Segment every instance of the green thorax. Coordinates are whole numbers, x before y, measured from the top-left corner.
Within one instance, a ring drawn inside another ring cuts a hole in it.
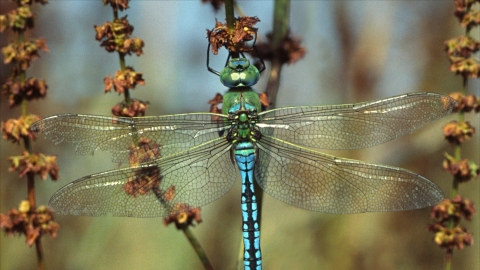
[[[258,128],[255,126],[258,120],[258,114],[261,110],[261,106],[258,94],[250,87],[259,80],[259,73],[256,67],[250,65],[249,61],[244,58],[236,58],[230,60],[228,65],[221,71],[221,80],[224,85],[230,88],[223,98],[223,113],[229,116],[228,119],[231,123],[232,128],[229,132],[229,140],[234,141],[254,141],[259,138]]]
[[[247,109],[251,108],[255,108],[257,112],[261,111],[261,105],[258,94],[250,87],[238,87],[229,89],[227,93],[223,97],[223,114],[227,115],[233,112],[232,109],[235,110],[241,109],[241,103],[244,102]]]

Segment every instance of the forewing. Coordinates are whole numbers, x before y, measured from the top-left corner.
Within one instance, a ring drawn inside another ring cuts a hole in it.
[[[50,200],[50,205],[60,214],[95,216],[111,215],[116,216],[143,217],[165,217],[185,210],[203,206],[217,199],[226,193],[231,187],[236,178],[236,171],[230,156],[231,145],[222,137],[193,148],[184,152],[133,167],[86,176],[67,185],[55,193]]]
[[[371,102],[330,106],[290,107],[271,110],[260,114],[260,120],[258,125],[262,134],[266,134],[299,145],[321,149],[356,149],[374,146],[412,132],[429,122],[443,117],[451,112],[456,102],[451,97],[433,93],[412,93]]]
[[[351,213],[407,210],[421,208],[436,204],[443,199],[443,194],[437,185],[425,178],[408,170],[387,166],[370,164],[359,161],[339,158],[297,146],[265,135],[257,144],[259,151],[259,156],[255,171],[256,180],[266,193],[279,200],[291,205],[318,212],[342,214]]]
[[[74,145],[76,154],[93,154],[97,150],[103,150],[112,152],[112,160],[116,162],[125,162],[129,160],[130,147],[137,142],[142,141],[155,142],[160,148],[161,155],[166,156],[177,153],[219,137],[219,132],[226,129],[224,115],[207,113],[192,113],[186,114],[146,117],[114,117],[91,115],[70,114],[50,116],[34,123],[30,129],[36,132],[44,133],[46,137],[57,144],[65,141]],[[221,119],[218,121],[212,120],[212,116]]]

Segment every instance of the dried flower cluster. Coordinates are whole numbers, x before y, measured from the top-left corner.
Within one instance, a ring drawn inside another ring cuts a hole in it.
[[[44,80],[39,80],[35,78],[29,78],[25,82],[21,75],[30,66],[31,62],[39,57],[38,50],[49,51],[44,38],[26,41],[22,38],[11,42],[1,50],[4,58],[4,64],[14,64],[12,75],[2,87],[3,89],[2,93],[8,97],[10,107],[18,106],[24,100],[30,100],[43,98],[46,94],[47,86]],[[23,34],[24,31],[33,27],[33,22],[34,16],[28,5],[22,6],[9,12],[5,15],[0,15],[0,32],[4,32],[5,30],[9,29],[15,32],[19,32]],[[43,4],[47,1],[37,1]]]
[[[112,22],[106,22],[102,25],[98,26],[95,25],[96,37],[95,35],[96,40],[101,41],[101,46],[105,48],[108,52],[112,52],[116,51],[122,54],[126,54],[130,55],[132,52],[139,56],[143,53],[144,41],[138,38],[131,38],[130,36],[132,33],[134,28],[130,24],[126,16],[120,19],[116,19]]]
[[[467,95],[463,95],[463,94],[459,92],[454,92],[456,93],[451,93],[450,96],[456,100],[458,105],[453,109],[453,112],[461,112],[466,113],[474,111],[476,113],[480,112],[480,98],[472,94]]]
[[[22,4],[16,9],[10,11],[4,15],[0,15],[0,32],[2,32],[9,28],[13,31],[17,32],[20,31],[24,31],[30,29],[34,26],[34,14],[32,13],[28,4]],[[46,0],[45,2],[41,4],[46,4]]]
[[[128,104],[124,101],[118,103],[112,107],[112,114],[118,116],[134,117],[137,116],[144,116],[149,103],[147,101],[143,101],[135,99],[131,99],[129,104]]]
[[[480,11],[472,8],[475,3],[478,3],[478,0],[455,0],[455,10],[454,14],[457,18],[459,21],[461,26],[467,29],[467,33],[472,28],[479,25],[480,23]]]
[[[235,20],[234,26],[233,30],[228,29],[227,25],[217,21],[215,27],[211,30],[207,30],[207,37],[211,46],[212,52],[216,55],[221,47],[225,47],[229,51],[238,53],[243,52],[249,52],[254,49],[246,44],[255,38],[257,33],[258,29],[253,27],[256,23],[260,21],[257,17],[240,17]]]
[[[41,119],[35,115],[30,114],[25,116],[21,116],[17,119],[10,119],[3,121],[1,127],[3,135],[3,139],[11,141],[13,143],[19,143],[21,139],[23,140],[29,138],[33,140],[36,138],[35,133],[30,130],[30,125]]]
[[[131,67],[127,67],[124,71],[118,70],[112,79],[108,74],[104,80],[105,89],[105,93],[110,92],[113,87],[115,92],[121,94],[130,89],[134,89],[137,84],[144,85],[145,83],[142,73],[136,72]]]
[[[129,147],[129,162],[130,166],[135,166],[148,162],[153,161],[160,158],[160,151],[161,147],[158,143],[147,138],[139,138],[137,145],[133,145]]]
[[[259,93],[259,98],[261,106],[261,110],[264,111],[265,111],[270,104],[270,102],[268,98],[268,96],[266,92],[261,92],[263,93]]]
[[[115,11],[119,10],[122,11],[129,8],[128,4],[129,2],[129,0],[102,0],[105,6],[106,5],[110,5],[114,10]]]
[[[478,166],[474,163],[465,159],[461,160],[457,160],[452,156],[446,153],[445,152],[445,157],[442,164],[442,167],[451,174],[454,175],[456,181],[460,183],[470,181],[472,178],[480,176],[480,170]]]
[[[12,156],[8,159],[11,163],[9,170],[12,171],[16,171],[19,173],[19,177],[22,177],[30,173],[40,175],[43,180],[45,180],[47,175],[48,174],[52,180],[58,180],[59,176],[58,173],[59,169],[56,163],[57,157],[55,156],[48,156],[40,153],[34,154],[27,153],[29,152],[24,150],[21,156]]]
[[[473,244],[473,239],[472,234],[468,233],[466,228],[459,225],[459,223],[462,219],[471,220],[472,215],[476,213],[473,202],[463,198],[459,194],[453,199],[445,199],[434,207],[431,212],[431,218],[437,219],[436,222],[428,226],[428,230],[434,232],[435,234],[434,240],[436,244],[443,248],[445,248],[451,252],[455,247],[459,250],[463,249],[465,246],[469,246]]]
[[[151,193],[149,192],[153,192],[156,194],[161,193],[159,188],[161,183],[161,177],[159,168],[155,166],[140,168],[130,177],[128,181],[123,187],[126,193],[131,196],[136,197],[139,195],[145,195]]]
[[[141,167],[138,167],[123,187],[124,191],[131,196],[135,197],[153,193],[157,198],[160,203],[164,204],[164,208],[170,208],[170,216],[163,221],[166,226],[171,223],[175,223],[178,229],[186,228],[187,226],[192,225],[193,220],[196,220],[198,224],[201,220],[200,213],[200,208],[193,208],[184,203],[175,204],[172,208],[169,203],[175,198],[175,186],[171,186],[164,190],[160,188],[162,178],[160,169],[156,164],[151,162],[161,157],[160,150],[162,146],[147,138],[139,138],[137,145],[132,145],[129,149],[129,162],[131,167],[135,167],[141,164],[145,164]],[[150,163],[148,167],[144,165]]]
[[[301,40],[302,39],[288,36],[281,41],[277,48],[276,55],[279,59],[281,64],[292,64],[303,58],[306,52],[305,47],[301,46]],[[267,36],[267,42],[262,43],[258,43],[256,46],[258,50],[258,56],[254,55],[254,56],[259,57],[266,61],[271,61],[274,57],[275,54],[272,42],[273,36],[270,32]]]
[[[41,206],[36,209],[32,209],[30,204],[26,199],[20,203],[19,208],[10,210],[7,215],[3,214],[0,214],[0,226],[8,235],[18,234],[26,236],[26,243],[31,247],[42,234],[48,233],[52,238],[56,237],[56,233],[59,227],[58,223],[53,221],[53,214],[51,210],[45,206]]]
[[[125,66],[125,56],[134,53],[138,56],[143,54],[144,41],[139,38],[135,38],[131,37],[134,28],[127,19],[127,15],[118,19],[118,11],[123,11],[129,8],[128,4],[130,0],[103,0],[104,5],[110,5],[114,11],[114,18],[113,22],[106,22],[102,25],[98,26],[94,26],[96,32],[95,39],[101,42],[100,46],[105,48],[107,52],[117,52],[119,56],[121,69],[116,72],[113,78],[108,74],[104,79],[105,93],[110,92],[112,89],[119,94],[124,94],[125,98],[122,102],[117,103],[111,110],[115,116],[123,116],[127,117],[144,116],[149,103],[145,101],[142,101],[130,98],[129,90],[134,88],[138,85],[144,85],[145,81],[141,72],[137,72],[131,67]]]
[[[475,127],[471,126],[469,122],[465,122],[451,121],[450,123],[446,124],[443,128],[443,132],[446,139],[449,142],[453,145],[458,145],[472,138],[472,137],[475,132]]]
[[[473,27],[480,25],[480,12],[472,8],[473,5],[480,2],[476,0],[471,1],[457,0],[455,2],[456,7],[455,14],[462,26],[466,28],[467,32],[467,36],[462,36],[445,41],[445,48],[451,64],[450,66],[450,70],[466,78],[478,78],[480,75],[480,60],[472,55],[480,49],[480,42],[472,37],[468,34]]]
[[[449,95],[456,100],[458,104],[453,111],[459,114],[458,121],[453,121],[445,125],[443,129],[444,137],[455,149],[455,156],[445,153],[442,167],[453,176],[452,191],[453,197],[445,200],[433,208],[431,215],[436,221],[428,226],[429,230],[435,233],[434,241],[439,246],[446,249],[446,263],[450,265],[451,255],[454,248],[461,250],[466,246],[470,246],[473,242],[473,237],[465,227],[459,226],[462,220],[470,221],[472,215],[476,213],[472,202],[458,195],[459,184],[468,182],[475,178],[480,177],[480,170],[477,164],[466,158],[461,158],[461,145],[471,139],[475,132],[475,128],[468,122],[463,120],[466,113],[478,113],[480,109],[480,99],[474,95],[457,92]],[[449,70],[463,77],[463,92],[466,88],[467,79],[480,77],[480,61],[473,55],[480,50],[480,42],[470,36],[471,29],[480,24],[480,12],[472,9],[473,5],[480,4],[480,0],[455,0],[455,15],[466,30],[466,35],[448,40],[444,43],[446,52],[451,64]]]
[[[30,6],[34,3],[46,4],[47,0],[16,0],[17,7],[5,14],[0,14],[0,33],[9,30],[14,32],[17,38],[1,49],[4,58],[3,63],[11,66],[11,75],[2,86],[2,94],[8,98],[10,107],[22,106],[22,115],[16,119],[8,119],[1,122],[1,129],[4,139],[16,144],[24,143],[25,147],[20,156],[12,156],[8,158],[10,165],[9,170],[18,172],[19,178],[26,176],[28,200],[22,201],[18,209],[12,209],[6,214],[0,214],[0,227],[8,234],[25,234],[27,244],[31,246],[36,243],[37,254],[41,254],[40,237],[47,233],[54,238],[59,225],[53,221],[52,211],[43,205],[36,209],[34,182],[36,174],[45,181],[47,174],[53,181],[58,179],[58,169],[55,156],[48,156],[38,153],[32,153],[30,143],[35,137],[34,133],[30,131],[30,125],[41,118],[27,113],[27,101],[41,99],[46,96],[48,87],[45,81],[33,77],[27,78],[26,71],[30,66],[32,61],[38,59],[40,51],[49,51],[44,38],[25,40],[25,32],[33,27],[35,16],[31,11]]]
[[[44,98],[46,96],[48,87],[45,80],[40,80],[36,78],[30,78],[23,82],[19,81],[18,77],[11,77],[7,79],[7,82],[3,86],[3,94],[9,98],[9,106],[14,107],[20,105],[24,99],[28,101]]]
[[[2,48],[2,52],[4,57],[4,63],[8,64],[12,62],[20,64],[18,66],[23,70],[27,69],[30,65],[31,61],[37,59],[39,56],[38,51],[41,50],[46,52],[50,52],[46,44],[46,38],[40,38],[33,41],[17,42],[13,42]]]
[[[172,213],[169,217],[165,218],[163,222],[165,226],[171,223],[175,223],[177,229],[183,229],[189,226],[194,225],[193,221],[196,221],[197,224],[202,221],[200,213],[200,208],[192,208],[185,204],[178,204],[173,207]]]
[[[208,101],[208,104],[211,104],[209,112],[214,113],[221,114],[222,112],[222,110],[217,106],[223,102],[223,96],[219,93],[217,93],[214,98]],[[214,117],[214,121],[218,120],[218,117]]]

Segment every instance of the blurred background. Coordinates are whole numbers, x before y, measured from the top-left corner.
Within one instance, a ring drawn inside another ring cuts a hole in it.
[[[291,1],[291,33],[302,39],[308,53],[295,65],[284,66],[277,106],[322,105],[359,102],[419,91],[447,93],[461,90],[461,79],[448,71],[449,63],[443,49],[443,41],[465,33],[453,16],[454,1]],[[430,222],[430,208],[402,212],[337,215],[312,212],[287,205],[266,195],[263,209],[261,242],[265,269],[442,269],[445,252],[433,243],[433,234],[425,229]],[[154,115],[209,111],[208,101],[218,92],[223,94],[226,89],[220,83],[218,77],[208,72],[205,66],[207,42],[205,29],[214,27],[215,19],[224,22],[224,12],[215,13],[212,7],[199,1],[132,1],[125,13],[135,29],[133,35],[145,40],[144,56],[126,57],[127,64],[144,74],[146,84],[131,92],[133,97],[151,102],[146,115]],[[124,97],[113,94],[103,95],[103,78],[119,69],[118,55],[106,52],[95,39],[94,26],[112,20],[112,11],[100,1],[52,1],[44,7],[35,5],[33,9],[37,16],[32,37],[46,37],[51,53],[43,53],[26,74],[47,80],[49,91],[46,100],[30,103],[29,112],[44,116],[66,113],[82,113],[110,115],[110,108]],[[57,239],[42,238],[48,269],[202,269],[200,262],[183,234],[172,226],[164,227],[161,218],[148,219],[103,217],[99,218],[55,215],[60,227]],[[334,155],[405,168],[417,172],[439,185],[446,194],[450,193],[452,177],[441,169],[443,153],[453,149],[444,141],[441,128],[452,116],[428,125],[415,133],[376,147],[355,151],[328,152]],[[235,269],[241,241],[240,180],[220,199],[202,208],[203,222],[193,230],[203,246],[215,269]],[[61,180],[56,182],[37,183],[37,204],[46,204],[53,193],[66,184],[83,176],[116,168],[116,164],[107,162],[109,155],[75,156],[73,147],[64,144],[56,145],[40,137],[34,144],[34,151],[58,156]],[[5,213],[26,197],[26,182],[8,171],[7,157],[18,154],[21,147],[2,140],[0,144],[0,212]],[[0,269],[35,269],[35,250],[24,244],[24,237],[10,237],[1,233],[0,238]],[[261,40],[272,28],[273,1],[237,1],[245,14],[260,17],[258,26]],[[454,269],[479,269],[479,246],[475,244],[461,252],[454,251],[453,263]],[[479,137],[477,133],[473,140],[465,144],[462,155],[479,163]],[[460,193],[479,204],[479,183],[474,181],[460,187]],[[1,96],[0,112],[2,121],[20,114],[19,109],[9,110],[6,98]],[[477,241],[480,234],[479,219],[477,214],[466,226]],[[213,57],[212,65],[218,70],[222,69],[227,53]],[[0,13],[5,13],[13,7],[12,2],[0,1]],[[267,70],[256,88],[262,93],[265,87]],[[0,45],[5,47],[12,34],[1,34]],[[479,95],[480,84],[471,80],[470,88]],[[0,70],[2,83],[9,74],[4,65]],[[469,119],[478,127],[478,115]]]

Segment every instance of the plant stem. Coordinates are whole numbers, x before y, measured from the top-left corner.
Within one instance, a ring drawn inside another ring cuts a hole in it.
[[[272,43],[273,57],[271,63],[271,68],[267,85],[267,95],[269,99],[270,104],[269,108],[275,108],[277,95],[280,83],[280,77],[282,69],[282,64],[280,61],[280,57],[278,48],[283,40],[288,37],[289,31],[289,20],[290,4],[290,0],[276,0],[274,6],[273,34]]]
[[[447,249],[446,253],[445,270],[450,270],[451,268],[451,264],[452,254],[454,252]]]
[[[201,261],[205,269],[209,270],[213,270],[211,263],[210,263],[206,254],[199,242],[188,227],[187,227],[183,229],[182,229],[184,233],[194,249]]]
[[[37,261],[38,269],[40,270],[44,270],[45,268],[45,264],[44,260],[43,249],[41,239],[42,238],[38,237],[37,238],[35,241],[35,245],[37,257]]]
[[[36,203],[35,182],[34,173],[27,173],[27,196],[31,212],[36,211]],[[35,246],[37,258],[37,265],[39,270],[45,269],[43,249],[41,239],[41,234],[35,240]],[[20,85],[24,86],[26,82],[26,71],[19,65],[17,65],[17,69],[21,72],[19,72]],[[22,100],[21,109],[21,113],[24,118],[28,115],[28,102],[26,97]],[[24,148],[28,153],[32,153],[32,150],[30,138],[26,137],[23,141],[24,141]],[[23,44],[25,40],[25,35],[23,30],[18,31],[17,40],[18,44]]]
[[[234,33],[235,29],[235,24],[234,5],[234,0],[225,0],[225,9],[227,26],[231,35]],[[230,56],[233,58],[237,58],[239,57],[239,53],[236,51],[230,51]]]
[[[453,249],[448,249],[447,247],[445,257],[445,270],[450,270],[451,268],[453,253]],[[454,199],[458,192],[460,180],[455,176],[453,178],[452,188],[450,198]],[[457,144],[454,148],[454,157],[456,161],[461,161],[461,145]],[[465,96],[468,82],[467,76],[463,76],[462,86],[461,91],[461,96]],[[453,229],[455,225],[454,216],[450,216],[448,227],[449,229]],[[459,110],[457,122],[460,123],[464,121],[464,112]],[[469,31],[467,28],[466,36],[469,36]]]
[[[126,69],[125,58],[125,54],[119,52],[119,58],[121,70],[123,73]],[[130,105],[131,101],[130,95],[129,93],[129,89],[127,88],[126,87],[124,91],[124,95],[125,103],[128,105],[126,106]]]
[[[122,72],[124,72],[126,69],[125,56],[126,55],[118,51],[120,66]],[[129,90],[127,87],[124,91],[124,99],[127,106],[130,105],[131,101]],[[118,11],[115,9],[113,9],[114,22],[116,20],[118,20]]]
[[[276,0],[274,5],[273,34],[272,45],[273,55],[266,91],[270,103],[269,108],[275,108],[277,95],[280,84],[280,76],[283,64],[281,62],[278,48],[283,40],[288,37],[289,31],[290,0]],[[261,225],[261,221],[263,201],[263,190],[255,180],[254,184],[257,196],[258,210],[258,218],[259,228]]]

